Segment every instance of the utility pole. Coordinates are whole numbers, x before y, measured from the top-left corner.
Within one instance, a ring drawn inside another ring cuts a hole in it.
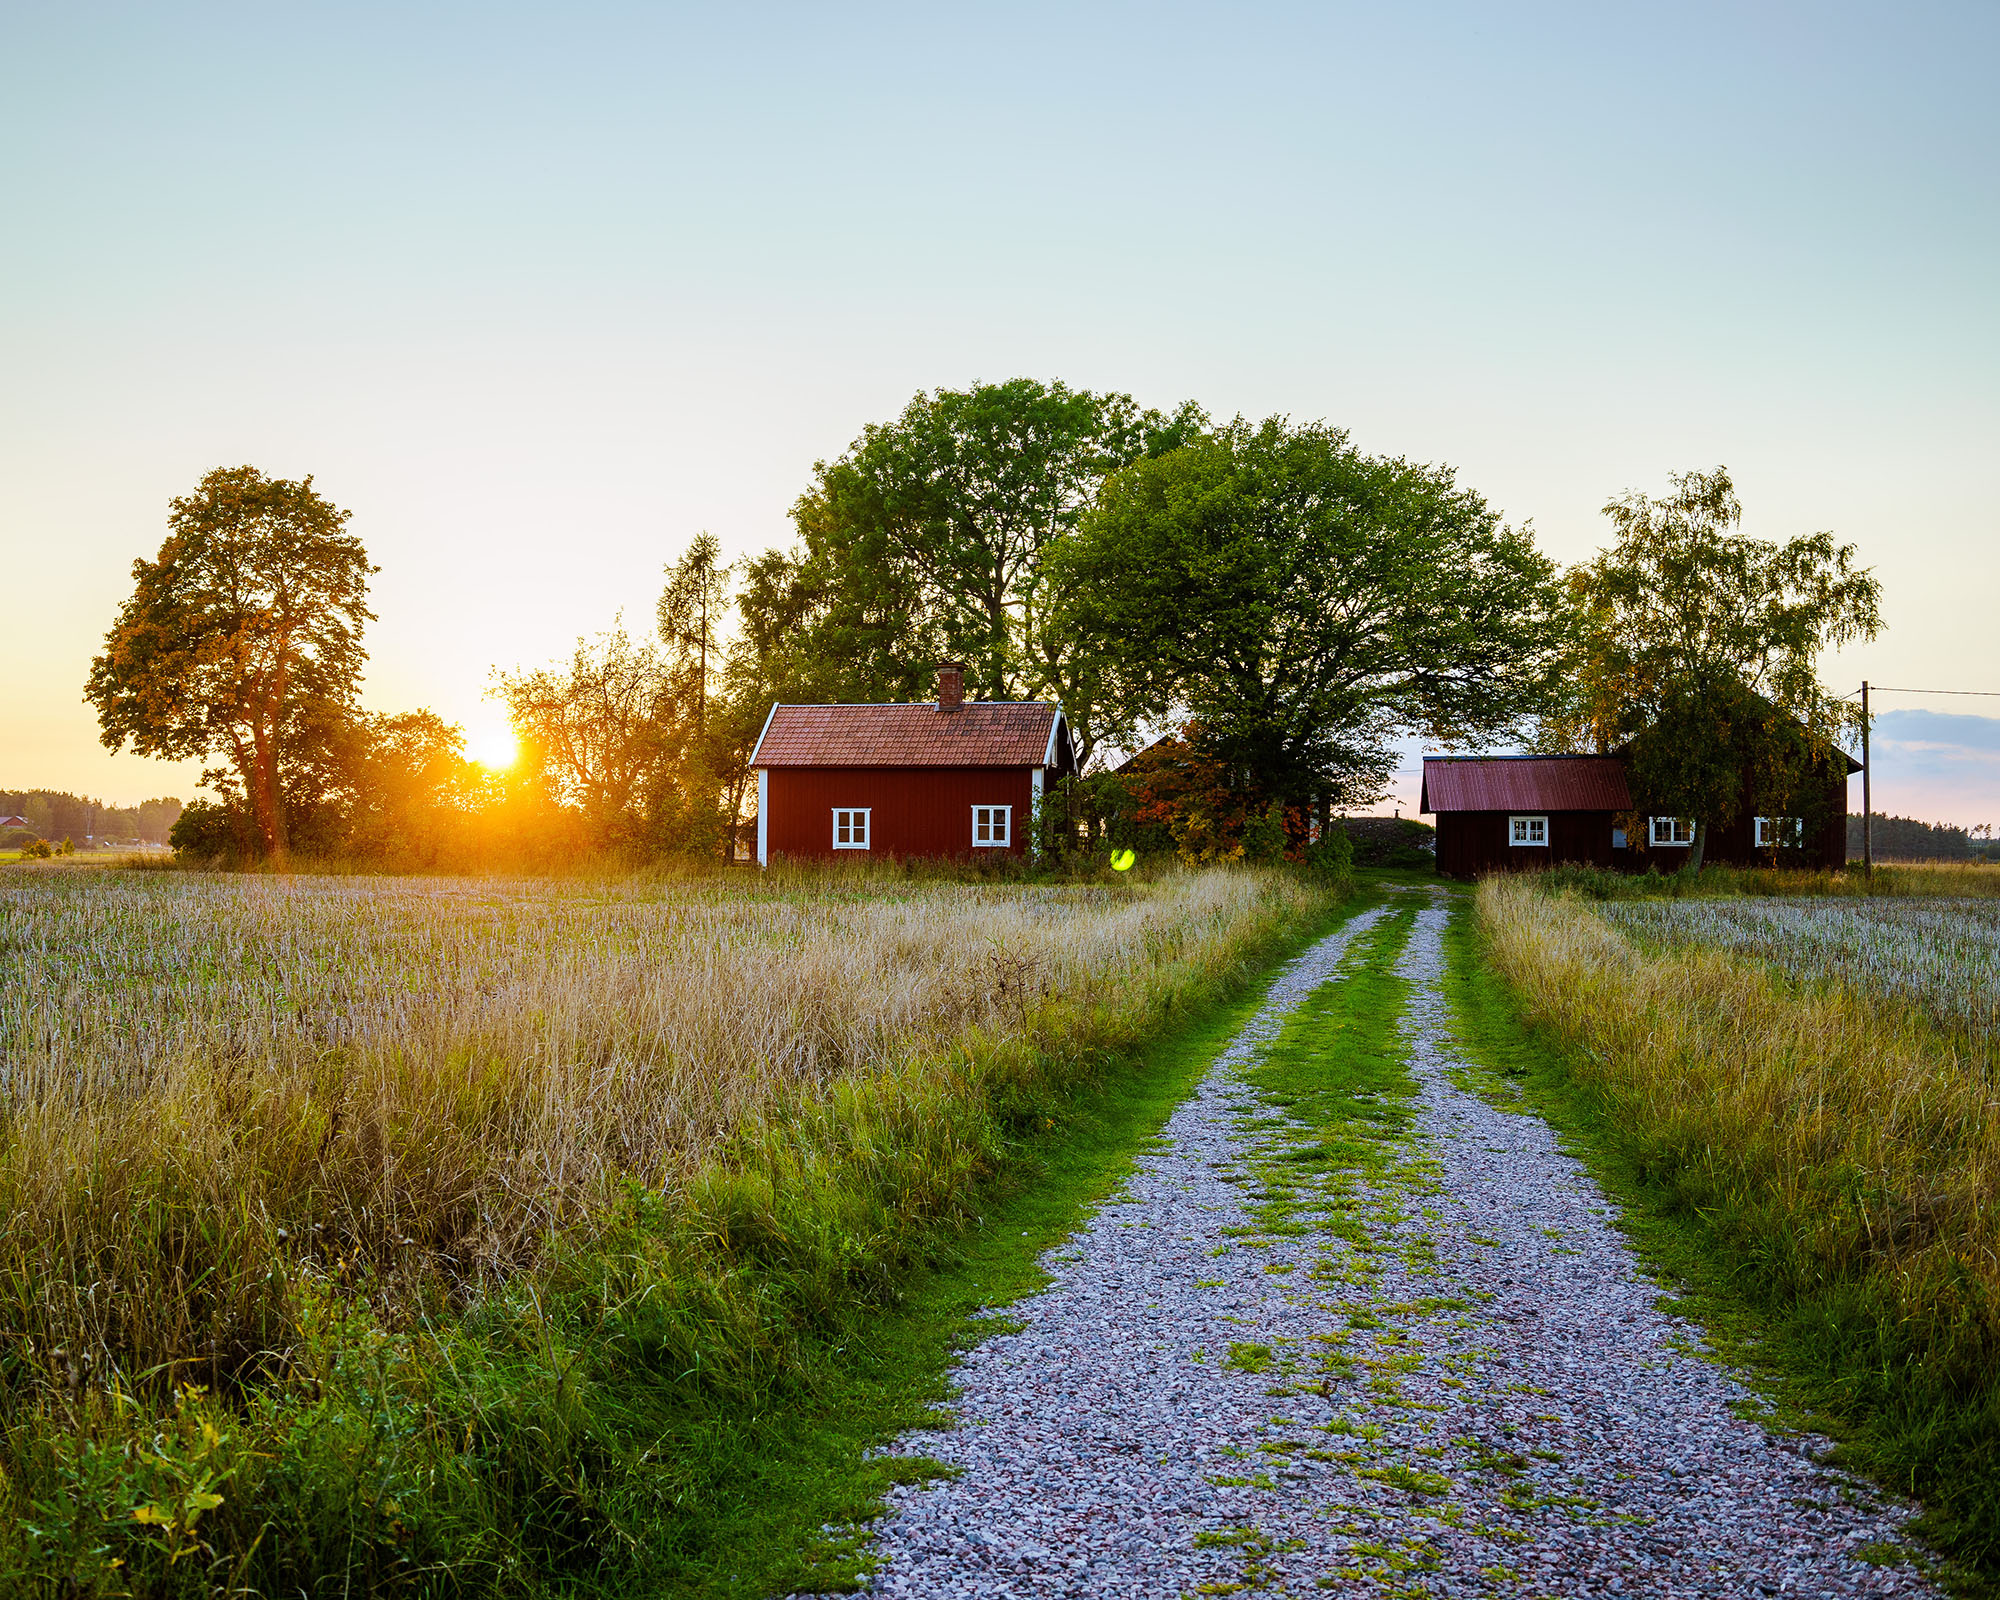
[[[1864,873],[1872,877],[1873,866],[1872,845],[1872,805],[1870,747],[1869,683],[1864,679],[1861,687],[1864,819],[1863,842]]]

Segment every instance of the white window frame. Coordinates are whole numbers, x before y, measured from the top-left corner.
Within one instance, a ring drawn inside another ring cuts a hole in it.
[[[1011,844],[1011,805],[972,805],[972,844],[974,848],[1008,848]],[[986,814],[986,821],[989,835],[996,834],[992,823],[998,822],[997,835],[982,839],[980,835],[982,812]]]
[[[872,808],[837,807],[832,809],[832,848],[836,850],[856,849],[869,850],[872,833]],[[841,838],[843,818],[848,819],[849,841],[843,842]],[[859,818],[859,839],[854,838],[854,818]]]
[[[1693,820],[1669,816],[1654,816],[1649,819],[1649,841],[1652,846],[1672,848],[1691,847],[1693,843],[1695,827]],[[1686,837],[1676,836],[1684,825],[1686,829]]]
[[[1547,847],[1549,843],[1548,817],[1544,814],[1509,815],[1509,844],[1514,847]]]
[[[1797,817],[1777,817],[1757,816],[1754,820],[1754,839],[1756,848],[1800,848],[1803,844],[1803,820]],[[1783,833],[1789,837],[1774,838],[1773,833]]]

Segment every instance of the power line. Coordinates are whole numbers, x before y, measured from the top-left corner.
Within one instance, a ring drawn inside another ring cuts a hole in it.
[[[1899,692],[1919,694],[1941,694],[2000,698],[2000,691],[1972,691],[1948,689],[1932,689],[1898,688],[1876,684],[1870,684],[1871,692]]]

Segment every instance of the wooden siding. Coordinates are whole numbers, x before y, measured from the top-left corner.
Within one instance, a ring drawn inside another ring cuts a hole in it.
[[[1803,852],[1783,852],[1777,861],[1779,865],[1838,870],[1846,865],[1846,817],[1848,777],[1829,778],[1820,804],[1826,820],[1813,836],[1808,837]],[[1761,805],[1747,804],[1731,826],[1711,831],[1704,845],[1704,863],[1759,867],[1772,864],[1770,853],[1755,848],[1755,815],[1765,814]],[[1687,859],[1689,846],[1651,846],[1646,849],[1619,852],[1621,867],[1642,872],[1654,867],[1664,872],[1676,871]],[[1646,830],[1651,812],[1641,810],[1639,827]]]
[[[766,842],[769,855],[813,858],[900,857],[967,857],[1023,853],[1028,843],[1033,768],[774,767],[768,770]],[[972,847],[972,806],[1003,805],[1012,807],[1009,847]],[[869,851],[832,849],[832,813],[836,807],[871,810]]]
[[[1586,863],[1609,868],[1613,864],[1611,811],[1560,811],[1538,812],[1463,811],[1437,813],[1437,869],[1440,874],[1467,878],[1498,871],[1533,870],[1561,863]],[[1513,846],[1509,841],[1511,815],[1546,815],[1550,840],[1547,846]]]

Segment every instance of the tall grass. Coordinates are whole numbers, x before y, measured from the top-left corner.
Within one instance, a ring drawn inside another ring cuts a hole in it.
[[[800,1339],[884,1295],[933,1230],[964,1214],[1025,1129],[1060,1116],[1064,1090],[1219,984],[1326,904],[1323,894],[1277,875],[1210,871],[1133,886],[984,886],[832,874],[554,882],[73,873],[0,880],[0,1216],[0,1583],[50,1593],[318,1587],[516,1592],[658,1571],[700,1464],[695,1420],[753,1406],[796,1365]]]
[[[2000,1176],[2000,1107],[1984,1057],[1910,1013],[1840,985],[1799,987],[1744,955],[1695,946],[1647,952],[1580,901],[1519,881],[1488,880],[1477,890],[1482,944],[1530,1021],[1564,1044],[1569,1073],[1595,1098],[1641,1173],[1705,1231],[1734,1281],[1772,1310],[1780,1342],[1825,1405],[1850,1419],[1861,1459],[1930,1502],[1933,1532],[1955,1552],[1990,1569],[2000,1548],[2000,1215],[1992,1202]]]

